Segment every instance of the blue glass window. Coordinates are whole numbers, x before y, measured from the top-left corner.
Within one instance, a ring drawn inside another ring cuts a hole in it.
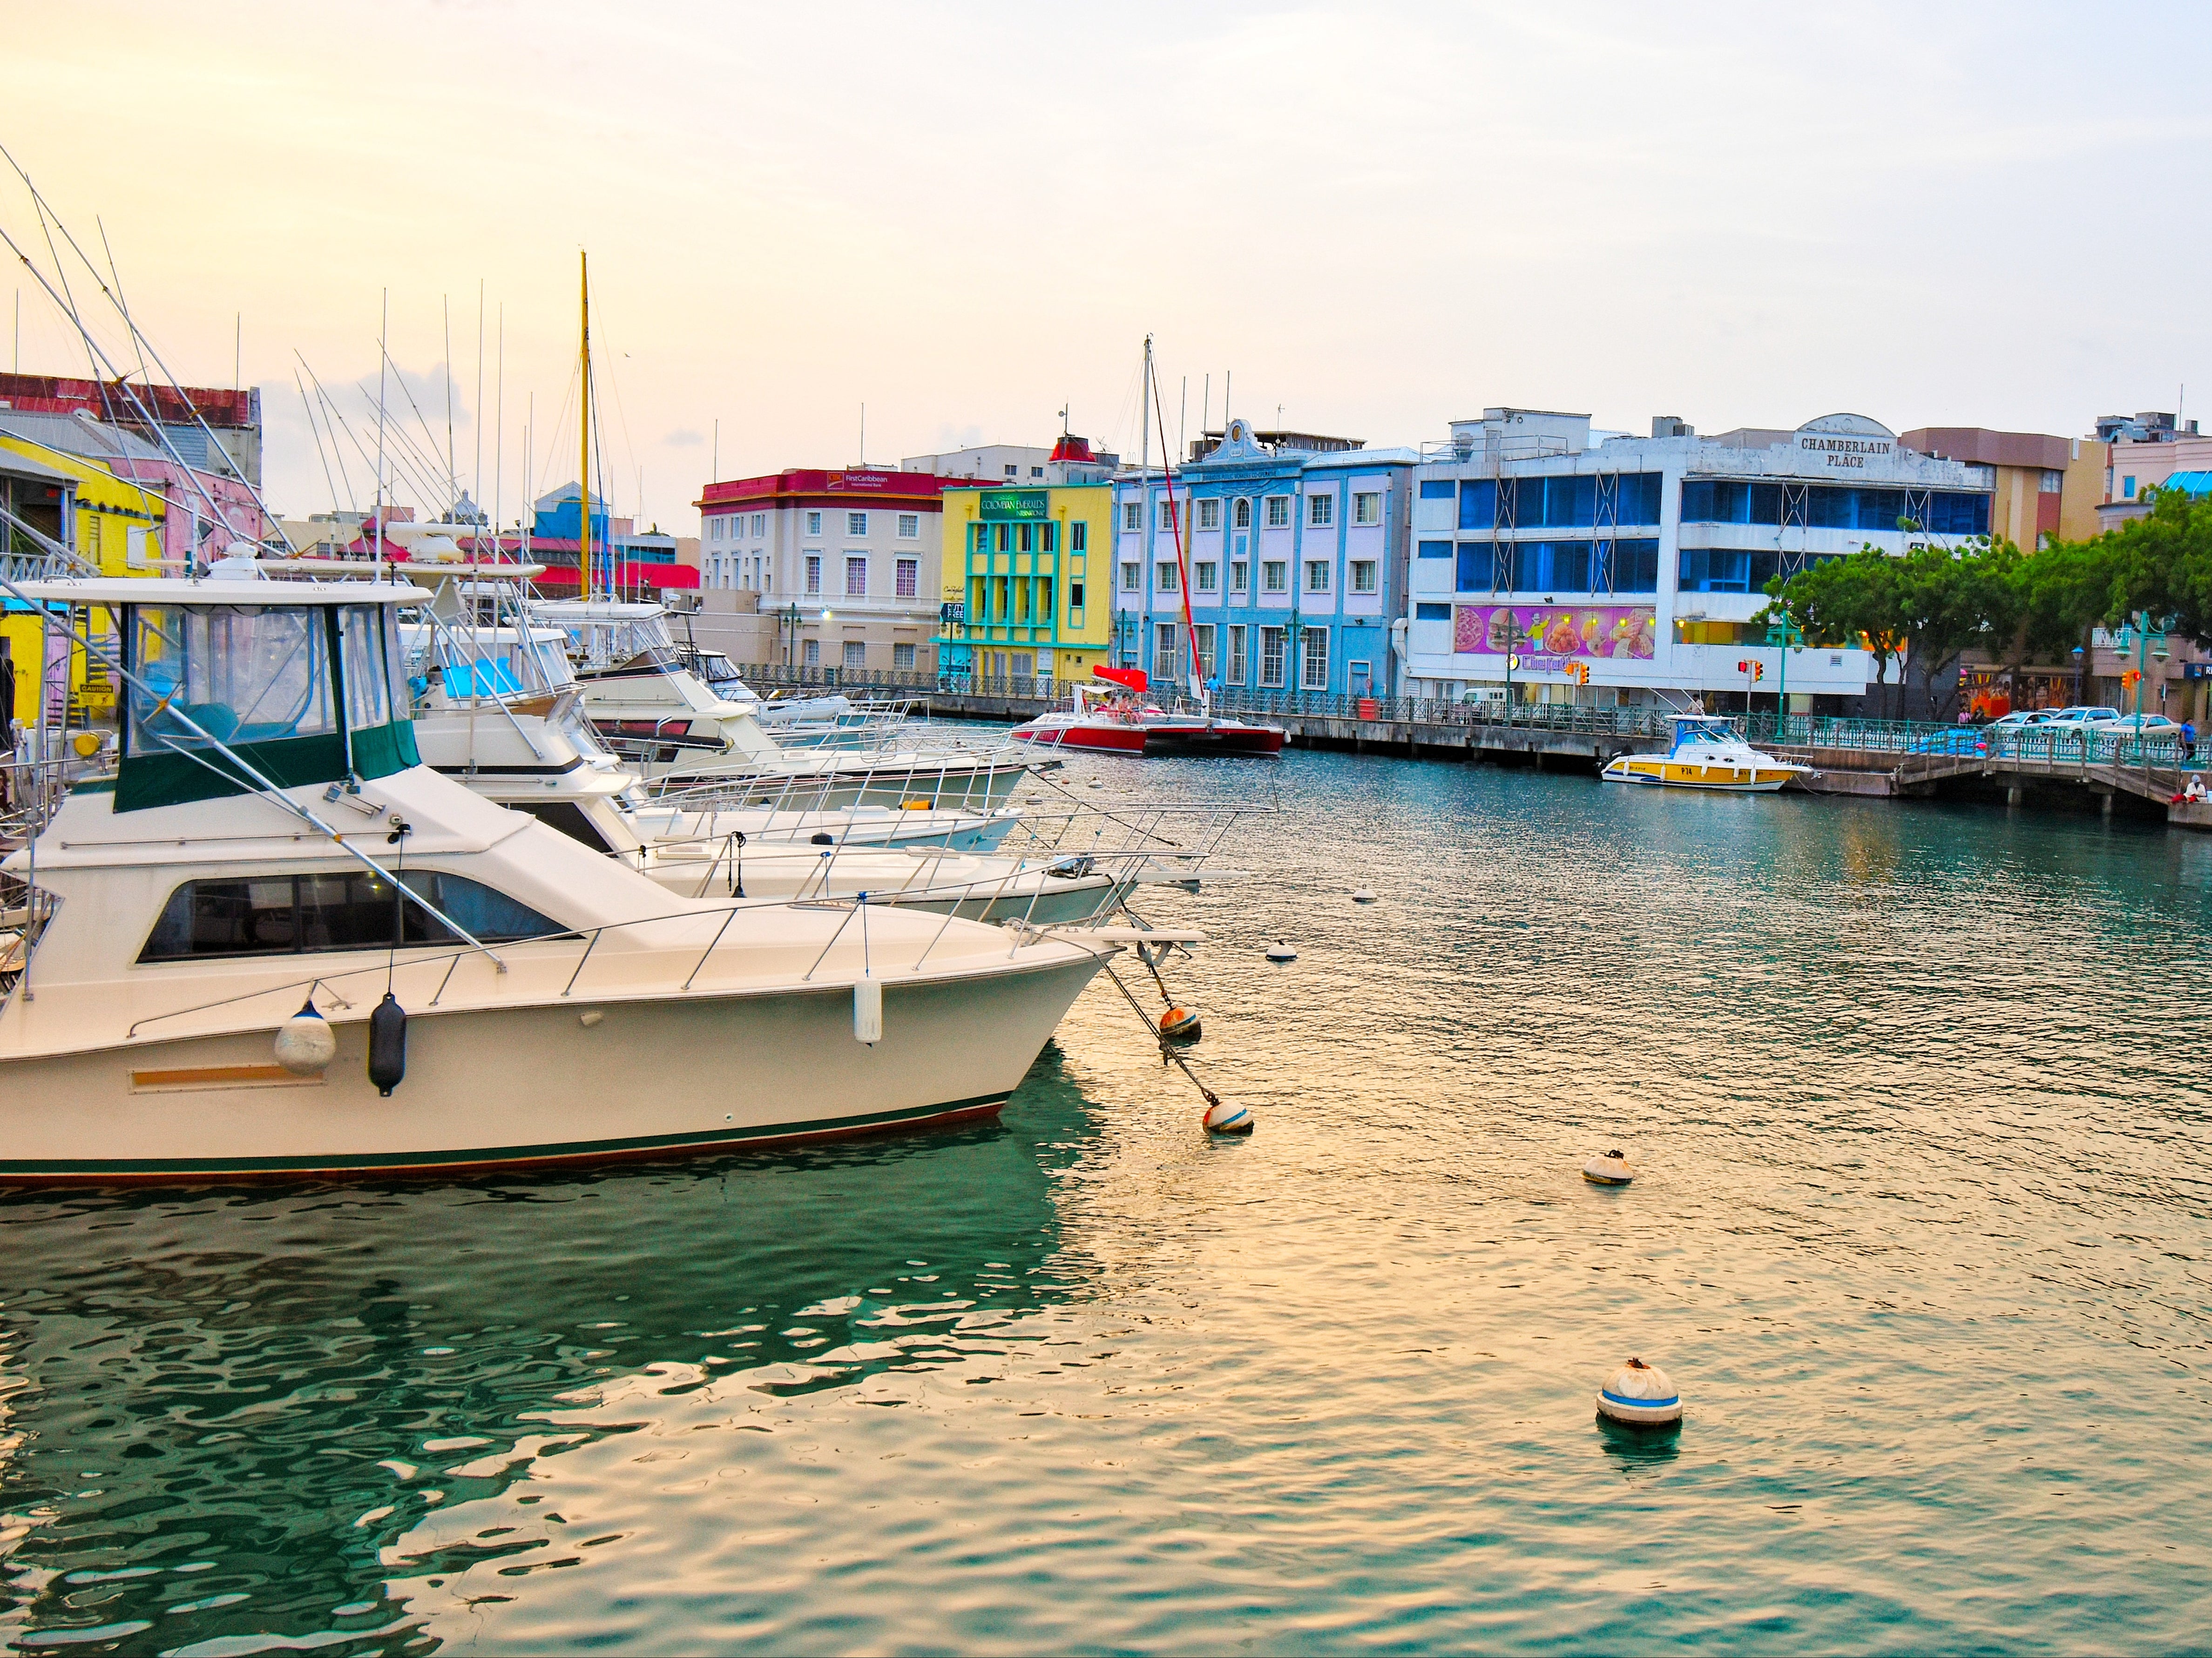
[[[1646,593],[1657,592],[1659,544],[1656,539],[1616,541],[1613,550],[1613,592],[1623,593]]]
[[[1455,591],[1465,592],[1488,592],[1493,589],[1498,546],[1491,543],[1462,543],[1457,549],[1457,562],[1455,584]]]
[[[1466,481],[1460,485],[1458,527],[1462,530],[1488,530],[1493,528],[1497,519],[1497,482],[1493,480]]]
[[[1418,544],[1418,556],[1424,558],[1450,558],[1453,555],[1453,544],[1447,540],[1422,540]]]
[[[1771,550],[1683,549],[1680,556],[1679,586],[1684,592],[1761,592],[1779,572],[1780,555]]]
[[[1587,541],[1523,542],[1516,548],[1515,591],[1586,592],[1591,591],[1592,544]]]
[[[1448,622],[1451,620],[1451,605],[1443,603],[1421,602],[1416,604],[1415,619],[1419,621],[1435,621]]]
[[[1621,475],[1617,482],[1617,522],[1622,525],[1656,525],[1660,522],[1663,476],[1657,473]]]
[[[1985,535],[1989,532],[1990,513],[1990,496],[1982,494],[1936,493],[1930,501],[1929,530],[1939,534]]]
[[[1425,500],[1449,500],[1454,496],[1456,486],[1451,479],[1425,479],[1421,481],[1419,488],[1420,498]]]

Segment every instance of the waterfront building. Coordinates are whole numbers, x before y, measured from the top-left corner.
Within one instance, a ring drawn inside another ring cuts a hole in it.
[[[134,383],[126,392],[121,382],[10,373],[0,374],[0,410],[14,414],[45,414],[132,430],[147,439],[157,454],[173,449],[185,465],[205,472],[236,478],[258,488],[261,483],[263,434],[259,388],[171,387]]]
[[[750,593],[750,613],[774,623],[774,659],[810,666],[932,671],[941,601],[943,479],[933,473],[854,467],[840,471],[802,469],[707,484],[696,504],[702,515],[700,555],[704,602],[709,613],[720,613],[716,592]]]
[[[946,672],[973,673],[988,680],[1037,677],[1065,681],[1087,677],[1090,669],[1106,661],[1111,638],[1112,485],[1101,482],[1036,487],[947,487],[943,496],[941,629],[937,639],[939,666]]]
[[[1989,467],[1993,482],[1990,534],[2031,553],[2052,540],[2084,540],[2100,532],[2096,509],[2102,500],[2110,445],[2094,438],[2068,439],[2047,434],[1947,427],[1915,428],[1899,434],[1899,445],[1924,455]]]
[[[941,477],[1025,488],[1107,482],[1120,465],[1117,455],[1093,451],[1086,440],[1065,432],[1050,449],[1029,446],[993,445],[973,446],[938,454],[908,457],[900,463],[903,471],[932,473]]]
[[[1202,677],[1229,689],[1381,696],[1403,694],[1392,623],[1403,615],[1416,454],[1412,449],[1365,450],[1358,440],[1310,436],[1270,444],[1239,418],[1192,446],[1196,458],[1173,471],[1174,505],[1170,507],[1168,474],[1158,469],[1125,471],[1115,478],[1114,649],[1116,659],[1170,681],[1183,678],[1194,648]],[[1192,633],[1186,637],[1176,531],[1182,513]]]
[[[1481,418],[1452,422],[1449,439],[1425,448],[1417,474],[1409,596],[1409,671],[1421,695],[1613,704],[1704,700],[1709,707],[1745,707],[1747,692],[1772,695],[1786,677],[1793,709],[1831,712],[1866,692],[1877,671],[1869,651],[1832,644],[1791,653],[1786,667],[1751,618],[1767,604],[1766,582],[1868,544],[1899,555],[1917,544],[1957,544],[1989,534],[1994,481],[1989,466],[1919,454],[1871,418],[1830,415],[1791,430],[1746,428],[1705,438],[1671,416],[1655,419],[1651,438],[1592,433],[1587,415],[1492,407]]]
[[[610,503],[594,495],[592,504],[592,533],[596,583],[625,598],[655,600],[666,590],[696,591],[702,580],[696,566],[679,561],[679,539],[658,529],[637,530],[634,519],[614,515]],[[571,481],[534,501],[529,552],[532,560],[546,567],[538,583],[550,597],[573,597],[580,582],[583,492],[580,484]],[[612,560],[611,578],[601,561]]]
[[[253,483],[216,450],[217,470],[179,463],[148,434],[148,428],[104,422],[85,409],[71,412],[16,407],[0,409],[0,434],[89,464],[110,477],[153,490],[162,497],[164,529],[160,556],[170,561],[172,575],[222,556],[232,540],[259,541],[270,528],[255,498]],[[196,448],[185,443],[174,428],[163,428],[163,435],[184,455],[207,452],[204,436]],[[249,451],[258,462],[258,444]]]
[[[2095,423],[2098,438],[2109,445],[2101,505],[2097,514],[2099,528],[2110,530],[2148,513],[2148,498],[2173,475],[2212,470],[2212,439],[2200,435],[2197,420],[2180,421],[2174,413],[2143,410],[2133,416],[2100,416]]]

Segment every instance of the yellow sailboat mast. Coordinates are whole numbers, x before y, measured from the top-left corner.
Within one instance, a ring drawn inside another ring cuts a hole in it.
[[[588,255],[580,252],[581,283],[580,397],[581,416],[580,428],[581,510],[580,526],[580,596],[587,599],[593,596],[590,473],[590,415],[592,398],[589,331]]]

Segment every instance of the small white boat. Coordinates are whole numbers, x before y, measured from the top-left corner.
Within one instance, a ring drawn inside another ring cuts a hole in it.
[[[1686,714],[1675,717],[1673,744],[1665,755],[1618,756],[1601,771],[1605,781],[1722,792],[1775,792],[1794,779],[1810,775],[1814,768],[1770,756],[1748,745],[1725,717]]]

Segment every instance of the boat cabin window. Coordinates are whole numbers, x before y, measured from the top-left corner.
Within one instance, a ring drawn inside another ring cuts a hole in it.
[[[460,942],[453,932],[410,897],[402,900],[390,884],[363,872],[185,883],[173,893],[138,958],[143,963],[259,955],[367,950]],[[483,943],[506,942],[562,934],[567,930],[531,908],[472,879],[438,872],[409,871],[399,877],[404,886],[451,917]]]
[[[516,803],[512,808],[524,812],[549,827],[557,830],[596,852],[605,853],[613,850],[588,817],[574,801],[554,800]]]
[[[132,606],[126,641],[131,665],[140,683],[129,686],[125,752],[142,755],[208,747],[208,736],[228,744],[328,734],[337,729],[326,626],[321,608],[281,609],[251,605],[196,606]]]
[[[398,665],[399,630],[392,626],[387,641],[387,620],[382,606],[344,606],[338,612],[342,676],[349,726],[355,730],[366,730],[390,723],[393,717],[390,689],[395,676],[404,683],[405,669]]]

